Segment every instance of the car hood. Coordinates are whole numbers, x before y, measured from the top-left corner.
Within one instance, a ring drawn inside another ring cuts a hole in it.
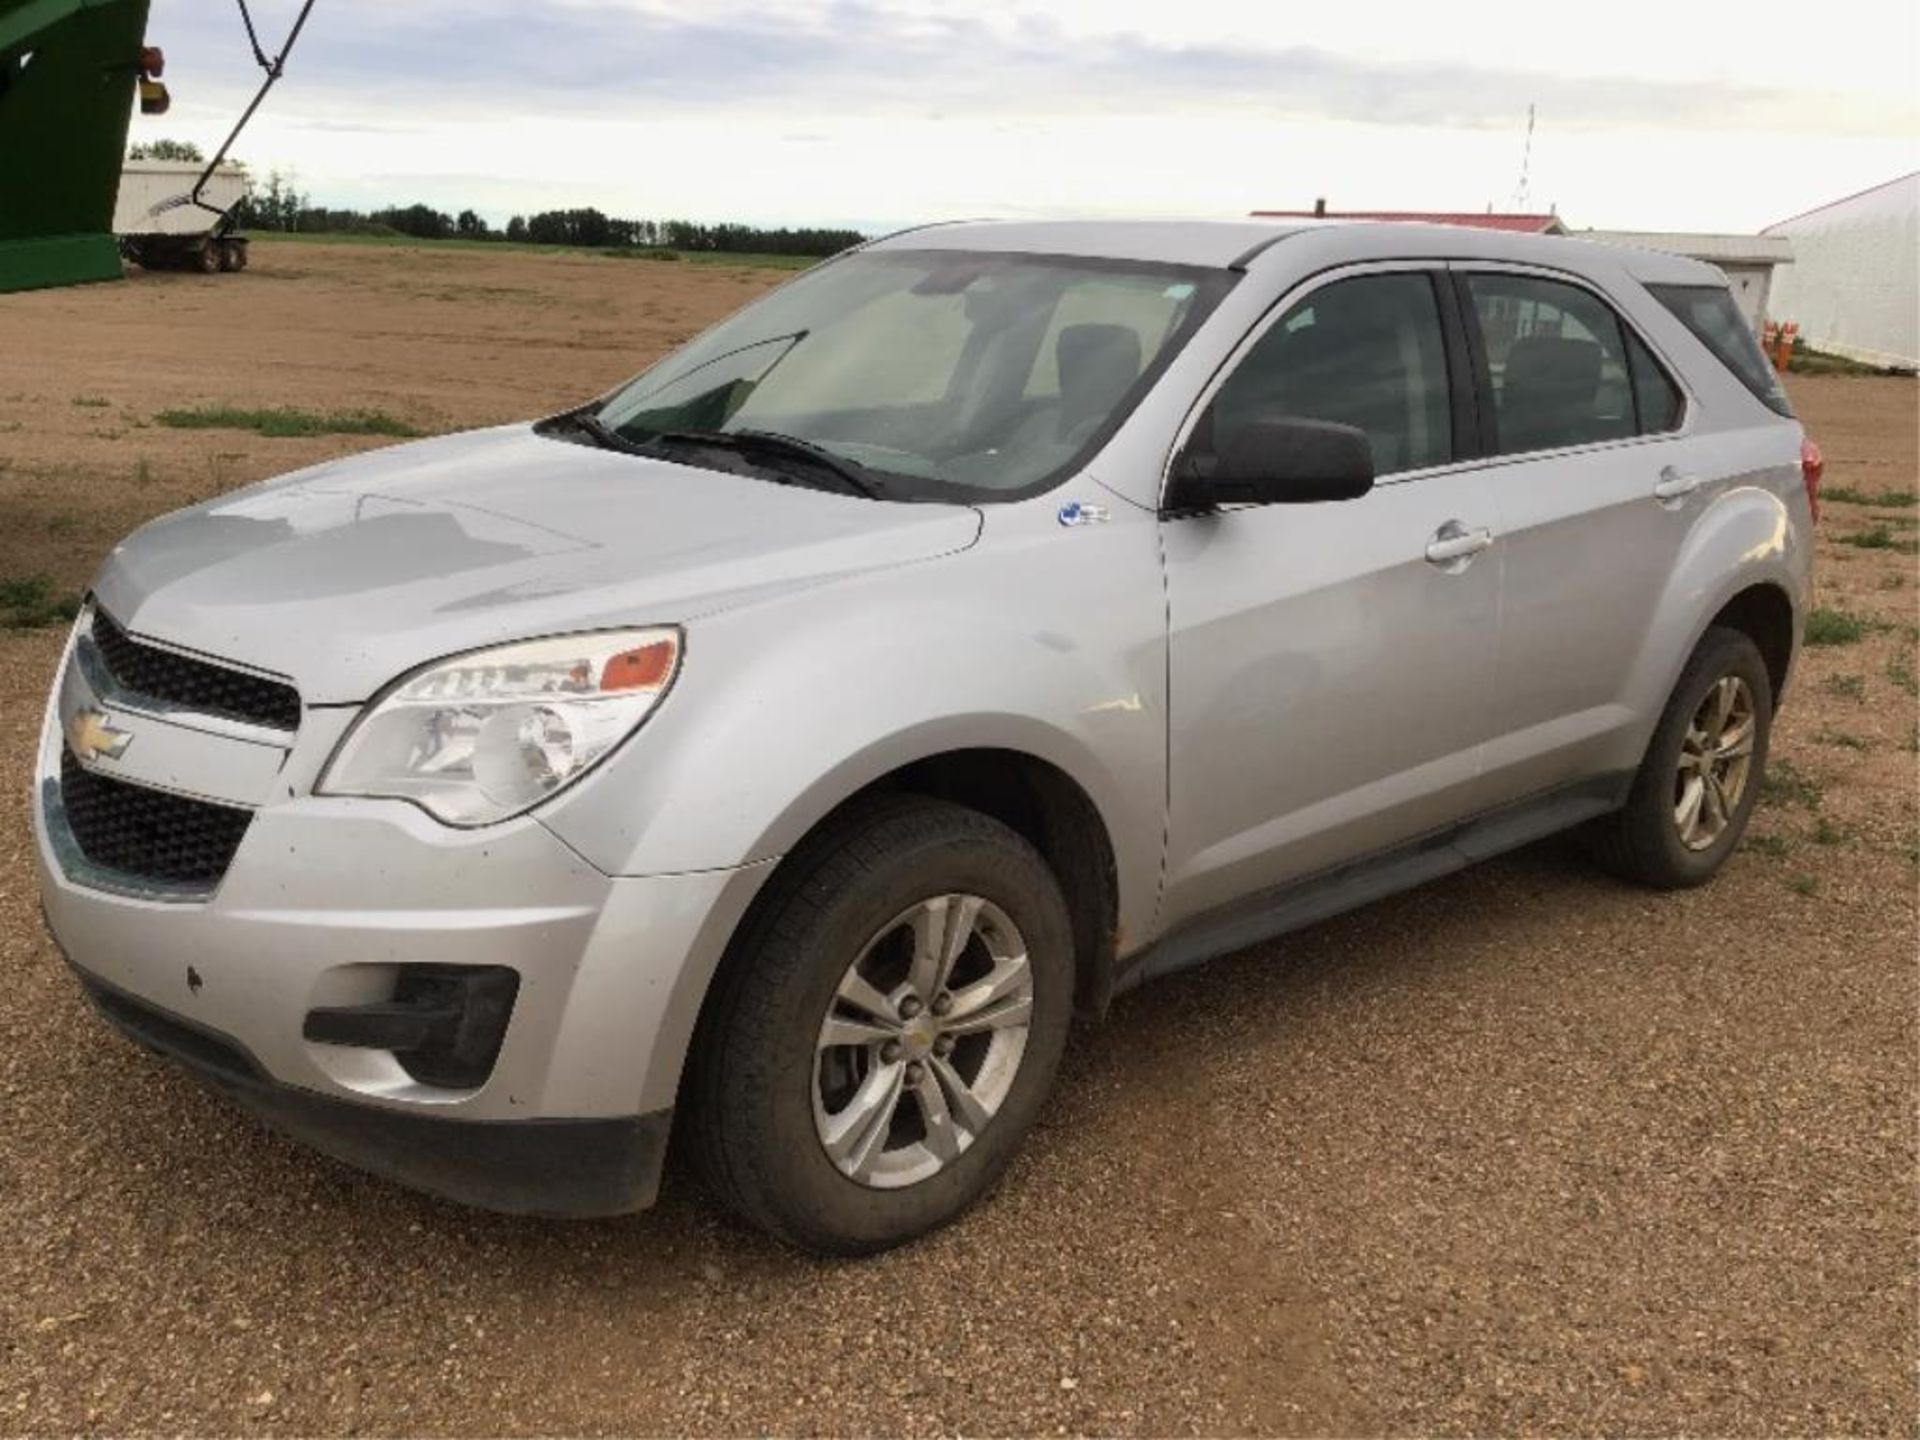
[[[95,595],[123,626],[141,634],[293,678],[310,704],[360,702],[413,666],[462,650],[539,635],[633,624],[681,623],[793,588],[962,551],[980,535],[981,515],[971,507],[879,502],[560,442],[522,425],[435,439],[332,462],[158,519],[115,547],[95,584]]]

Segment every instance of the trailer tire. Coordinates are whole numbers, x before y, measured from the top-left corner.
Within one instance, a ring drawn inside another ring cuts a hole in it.
[[[250,244],[244,239],[230,239],[226,241],[227,253],[227,269],[236,273],[248,269]]]
[[[211,275],[219,272],[223,267],[222,255],[224,247],[214,240],[209,238],[200,242],[192,255],[197,268],[201,273]]]

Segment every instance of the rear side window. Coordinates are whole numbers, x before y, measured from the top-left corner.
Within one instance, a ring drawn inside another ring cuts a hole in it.
[[[1682,415],[1682,396],[1677,386],[1641,340],[1628,330],[1626,336],[1629,365],[1641,434],[1657,434],[1678,428]]]
[[[1711,285],[1696,286],[1648,285],[1649,292],[1674,316],[1763,403],[1783,416],[1792,417],[1792,408],[1773,370],[1727,288]]]
[[[1225,450],[1236,428],[1267,418],[1294,417],[1356,426],[1368,435],[1376,472],[1383,475],[1447,463],[1453,458],[1451,402],[1442,328],[1433,284],[1424,272],[1356,277],[1324,285],[1286,312],[1256,343],[1218,391],[1207,416],[1215,451]]]
[[[1535,277],[1500,273],[1469,274],[1467,284],[1486,354],[1495,410],[1495,453],[1510,454],[1628,438],[1639,432],[1624,329],[1610,308],[1580,287]]]

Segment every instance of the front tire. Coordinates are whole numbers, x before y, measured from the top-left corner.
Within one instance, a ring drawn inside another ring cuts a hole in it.
[[[1073,989],[1072,929],[1058,883],[1038,851],[1009,827],[964,807],[919,797],[889,797],[859,811],[802,844],[770,882],[717,978],[691,1059],[689,1120],[695,1155],[712,1189],[736,1214],[796,1246],[836,1256],[872,1253],[923,1235],[955,1218],[998,1180],[1052,1085],[1068,1031]]]
[[[1700,885],[1715,876],[1739,844],[1760,791],[1773,715],[1771,680],[1763,658],[1751,638],[1739,631],[1715,626],[1701,639],[1669,699],[1623,809],[1591,826],[1589,836],[1596,859],[1613,874],[1657,888],[1674,889]]]

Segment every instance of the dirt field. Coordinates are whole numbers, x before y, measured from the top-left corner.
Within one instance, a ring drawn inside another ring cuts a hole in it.
[[[1911,381],[1820,379],[1791,386],[1837,487],[1899,504],[1831,503],[1822,527],[1820,602],[1864,622],[1859,639],[1808,650],[1776,737],[1775,781],[1743,855],[1707,890],[1661,897],[1601,879],[1562,844],[1536,848],[1133,995],[1073,1049],[1058,1097],[1004,1185],[977,1213],[932,1241],[863,1265],[811,1263],[717,1219],[687,1174],[671,1172],[658,1210],[619,1222],[559,1226],[471,1214],[360,1177],[271,1137],[94,1020],[40,929],[30,865],[26,776],[59,629],[0,631],[0,1299],[0,1431],[241,1433],[846,1432],[1913,1434],[1916,1426],[1916,888],[1915,509],[1920,392]],[[241,277],[139,276],[123,286],[0,298],[0,580],[46,574],[55,592],[79,590],[108,544],[153,513],[380,438],[283,439],[157,424],[160,411],[204,405],[375,408],[429,430],[530,415],[598,391],[779,276],[762,272],[575,258],[279,244]]]

